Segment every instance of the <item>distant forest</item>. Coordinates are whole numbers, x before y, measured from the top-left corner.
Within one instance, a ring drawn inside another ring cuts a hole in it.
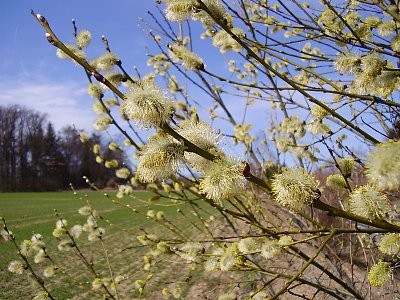
[[[102,165],[97,163],[91,149],[91,145],[104,143],[99,135],[91,134],[89,144],[84,144],[80,141],[79,130],[71,126],[66,126],[56,133],[52,123],[48,121],[46,115],[25,107],[15,105],[4,107],[0,105],[0,192],[29,191],[53,191],[69,189],[71,182],[76,189],[88,187],[82,176],[87,176],[100,187],[106,186],[109,180],[114,177],[115,171],[111,169],[107,169]],[[102,155],[108,159],[114,158],[121,160],[121,152],[108,150]],[[105,145],[104,149],[109,149]]]

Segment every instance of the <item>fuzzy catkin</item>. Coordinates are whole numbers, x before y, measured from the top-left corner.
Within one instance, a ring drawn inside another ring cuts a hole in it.
[[[379,250],[383,253],[389,255],[397,255],[400,251],[400,234],[398,233],[388,233],[381,237],[381,239],[379,242]]]
[[[167,93],[154,84],[147,82],[143,82],[140,87],[130,90],[126,95],[126,100],[121,105],[122,112],[129,118],[135,121],[145,129],[162,125],[162,124],[167,122],[171,119],[171,115],[173,111],[172,100],[165,94]]]
[[[389,262],[387,262],[379,261],[377,264],[373,265],[368,274],[368,279],[370,282],[372,286],[379,287],[383,286],[389,282],[391,281],[392,277],[393,270]]]
[[[386,196],[378,191],[375,186],[369,184],[361,186],[352,191],[352,192],[349,196],[349,210],[353,213],[371,220],[383,219],[388,211],[391,209]]]
[[[76,42],[79,49],[81,49],[88,46],[92,38],[92,37],[91,33],[87,30],[82,30],[77,34],[76,38]]]
[[[205,194],[207,198],[216,201],[220,201],[237,195],[243,192],[245,186],[246,180],[242,173],[243,167],[241,163],[232,157],[228,157],[219,159],[208,165],[207,169],[203,169],[204,175],[200,182],[200,190]]]
[[[183,162],[184,151],[181,143],[164,134],[157,134],[150,137],[148,143],[140,150],[139,163],[136,171],[136,175],[139,180],[143,182],[152,182],[165,179],[177,173]]]
[[[397,190],[400,186],[400,175],[399,171],[400,165],[400,142],[388,141],[379,144],[369,155],[366,162],[366,174],[368,179],[370,183],[375,185],[379,190]]]
[[[211,127],[211,126],[204,122],[200,121],[199,122],[190,120],[186,120],[179,124],[178,133],[185,138],[200,148],[214,154],[215,154],[221,151],[218,148],[221,138],[220,134]],[[184,156],[187,162],[195,169],[200,170],[207,169],[212,162],[202,157],[195,153],[191,152],[185,152]]]
[[[200,70],[204,68],[204,64],[202,59],[193,52],[189,50],[185,47],[181,45],[175,44],[169,46],[170,51],[170,55],[175,62],[179,62],[181,61],[183,66],[187,69],[196,70]]]
[[[173,21],[182,21],[190,19],[191,14],[195,7],[196,1],[194,0],[168,0],[166,4],[165,15],[168,20]]]
[[[272,183],[272,190],[276,201],[294,211],[301,211],[305,205],[310,205],[312,202],[320,197],[320,193],[318,189],[319,181],[309,174],[302,168],[297,169],[284,169],[281,174],[275,174]]]

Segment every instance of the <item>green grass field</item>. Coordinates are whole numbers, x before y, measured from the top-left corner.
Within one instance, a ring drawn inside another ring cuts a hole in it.
[[[149,250],[138,243],[136,236],[145,233],[155,233],[163,238],[176,238],[171,231],[163,230],[163,226],[145,216],[148,209],[164,211],[168,221],[179,227],[181,223],[184,231],[190,234],[196,231],[196,226],[201,226],[201,222],[197,220],[191,226],[184,217],[190,215],[188,204],[181,205],[173,204],[162,199],[156,203],[147,202],[151,194],[147,192],[136,192],[136,199],[128,198],[120,200],[124,203],[128,204],[137,209],[139,213],[135,212],[128,208],[113,204],[110,198],[116,199],[114,194],[110,194],[109,198],[98,192],[83,192],[75,195],[71,192],[57,192],[53,193],[0,193],[0,216],[6,220],[8,229],[15,234],[18,245],[25,239],[30,239],[33,232],[42,234],[49,252],[53,254],[61,269],[71,276],[55,276],[46,280],[57,299],[100,299],[100,295],[90,291],[92,277],[72,251],[60,253],[57,249],[58,241],[51,235],[57,220],[54,212],[55,208],[62,217],[68,221],[68,227],[77,224],[83,225],[87,217],[78,214],[78,209],[83,206],[89,201],[90,205],[100,212],[102,219],[99,225],[106,228],[106,234],[104,238],[104,245],[109,254],[109,258],[115,275],[124,275],[127,279],[121,294],[126,296],[121,299],[133,299],[135,294],[133,283],[136,279],[142,279],[149,273],[143,270],[143,255]],[[0,241],[0,299],[30,299],[35,294],[31,291],[37,290],[27,278],[26,274],[20,275],[14,275],[6,270],[10,261],[18,258],[15,246],[10,242]],[[83,252],[102,276],[107,277],[109,272],[104,250],[99,242],[89,242],[83,233],[78,242]],[[170,275],[174,268],[180,270],[182,266],[174,264],[168,261],[159,261],[158,265],[164,264],[169,265],[165,274],[157,274],[157,278],[153,280],[155,288],[147,288],[149,294],[164,280]],[[162,299],[160,291],[154,291],[160,297],[152,295],[152,299]],[[39,273],[43,271],[41,266],[33,264]],[[186,271],[181,274],[182,278],[187,277]],[[176,211],[178,207],[182,210],[183,214]]]

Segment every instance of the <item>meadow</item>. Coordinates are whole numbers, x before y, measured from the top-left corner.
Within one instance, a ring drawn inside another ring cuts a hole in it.
[[[124,279],[120,286],[121,299],[128,299],[139,297],[134,284],[135,280],[142,279],[151,274],[151,270],[145,270],[143,256],[150,250],[139,243],[136,236],[151,233],[155,233],[165,239],[175,237],[170,229],[163,231],[163,228],[172,228],[184,223],[183,232],[192,233],[202,226],[200,219],[187,222],[189,211],[193,207],[193,203],[175,203],[162,198],[155,203],[147,201],[153,194],[149,192],[136,192],[132,198],[117,199],[112,192],[106,198],[102,192],[80,192],[76,194],[69,192],[48,192],[44,193],[0,193],[0,216],[6,220],[8,229],[14,233],[18,245],[25,239],[30,239],[33,233],[40,233],[44,238],[47,249],[60,268],[59,272],[65,272],[64,276],[55,276],[49,279],[51,284],[52,290],[57,299],[97,299],[101,296],[90,290],[93,279],[72,251],[60,253],[57,249],[58,241],[51,235],[57,220],[55,209],[62,218],[67,220],[70,227],[76,224],[84,225],[87,217],[78,214],[78,209],[88,203],[100,213],[101,219],[98,225],[107,229],[102,243],[89,241],[83,233],[78,242],[79,247],[97,271],[104,277],[109,276],[110,266],[114,276],[121,275]],[[33,284],[26,274],[19,275],[11,274],[7,269],[9,262],[18,258],[16,247],[10,242],[0,241],[0,299],[31,299]],[[169,265],[164,274],[157,273],[146,288],[146,294],[153,299],[163,299],[160,286],[175,280],[183,282],[189,276],[180,263],[161,258],[158,262],[151,262],[151,266],[163,264]],[[147,210],[163,211],[165,215],[163,222],[158,222],[146,216]],[[39,274],[42,267],[38,264],[31,263],[37,269]],[[199,213],[207,217],[207,212],[200,207]],[[119,201],[119,205],[112,202]]]

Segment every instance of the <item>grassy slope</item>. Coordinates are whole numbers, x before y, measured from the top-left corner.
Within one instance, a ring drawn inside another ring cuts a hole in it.
[[[107,228],[105,243],[112,256],[113,263],[118,271],[128,273],[136,272],[137,278],[130,278],[130,282],[141,277],[143,261],[141,257],[146,249],[120,251],[125,247],[134,245],[134,235],[143,234],[140,228],[145,228],[150,233],[155,223],[141,215],[135,213],[126,208],[115,205],[100,193],[91,192],[78,194],[77,196],[70,192],[61,192],[59,193],[6,193],[0,194],[0,215],[6,219],[8,227],[16,236],[18,244],[24,239],[30,239],[33,231],[42,234],[45,238],[49,250],[53,250],[57,259],[59,254],[55,250],[58,242],[50,235],[57,219],[52,209],[57,209],[63,218],[67,219],[70,226],[85,223],[86,217],[78,215],[77,210],[85,204],[87,199],[101,214],[103,218],[116,225],[109,227],[105,221],[99,225]],[[6,270],[9,262],[18,257],[12,244],[0,242],[0,299],[23,299],[29,296],[31,288],[25,276],[14,276]],[[65,259],[65,255],[60,258],[60,264],[75,277],[81,286],[77,286],[73,280],[67,280],[61,283],[57,281],[54,291],[58,299],[64,299],[74,294],[79,299],[92,280],[85,270],[81,270],[80,263],[76,261],[76,257],[70,255],[70,260]],[[156,210],[164,210],[168,219],[179,225],[181,216],[176,216],[176,206],[172,205],[166,206],[161,203],[148,206],[144,201],[128,199],[123,202],[131,205],[144,213],[150,208]],[[80,243],[85,253],[96,261],[95,265],[99,270],[107,268],[100,244],[89,243],[85,237],[80,237]],[[135,195],[140,199],[145,200],[149,198],[150,194],[146,192],[139,192]],[[169,232],[157,229],[159,235],[171,236]],[[84,295],[87,299],[99,297],[95,295]],[[126,228],[130,232],[121,232],[121,227]],[[185,211],[185,206],[179,207]]]

